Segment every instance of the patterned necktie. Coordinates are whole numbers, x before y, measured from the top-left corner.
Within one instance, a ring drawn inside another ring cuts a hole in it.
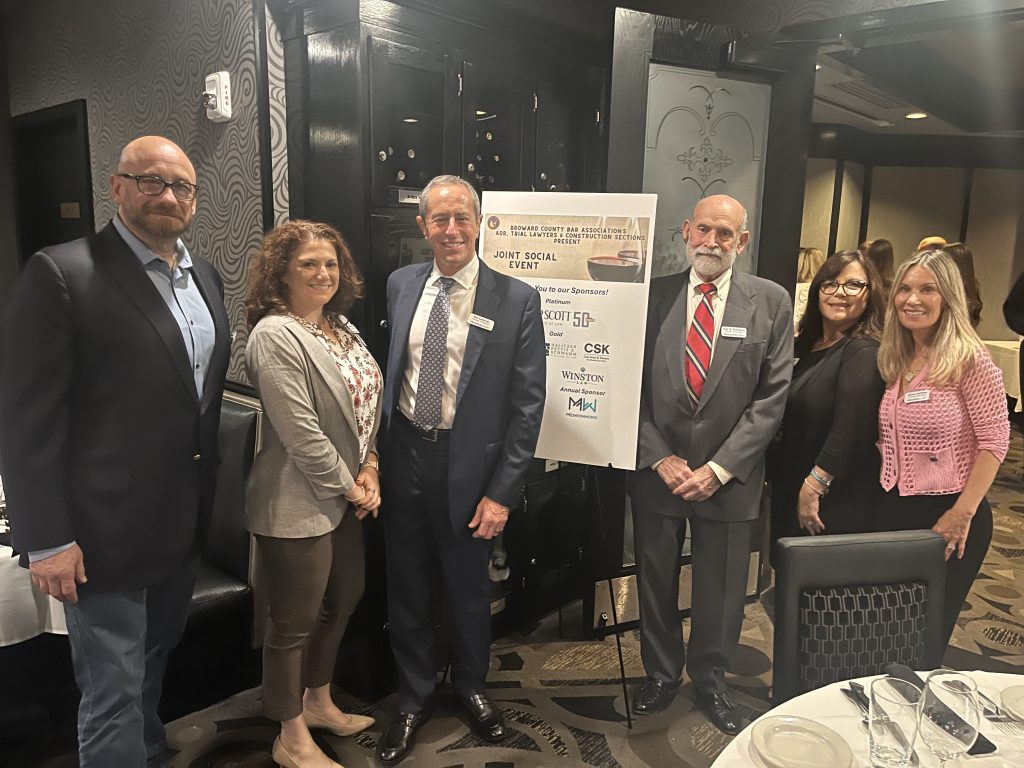
[[[439,290],[431,309],[426,326],[422,349],[414,412],[413,423],[422,429],[427,430],[435,428],[441,421],[442,401],[449,320],[451,312],[451,303],[449,291],[456,280],[449,277],[440,277],[437,281]]]
[[[715,284],[704,282],[697,287],[702,292],[702,298],[695,311],[686,341],[684,370],[688,395],[694,405],[700,401],[711,360],[712,350],[712,340],[714,336],[714,311],[712,300],[717,290]]]

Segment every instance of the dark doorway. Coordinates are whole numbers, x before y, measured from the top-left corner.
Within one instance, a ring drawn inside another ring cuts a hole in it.
[[[92,183],[85,99],[71,102],[13,117],[11,122],[16,208],[19,237],[19,263],[23,265],[34,252],[45,246],[72,240],[94,232]]]

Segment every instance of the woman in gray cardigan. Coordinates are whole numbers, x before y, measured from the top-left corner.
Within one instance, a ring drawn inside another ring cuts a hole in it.
[[[283,768],[333,768],[337,766],[315,744],[308,729],[321,728],[339,735],[353,735],[372,725],[373,718],[342,713],[331,699],[330,687],[339,644],[364,588],[364,556],[361,520],[378,510],[380,502],[376,440],[381,404],[382,374],[353,325],[342,315],[362,293],[362,280],[341,234],[326,224],[293,220],[268,233],[252,265],[246,307],[251,330],[246,349],[247,372],[258,390],[266,417],[261,447],[249,477],[246,502],[247,528],[254,534],[266,576],[269,610],[263,657],[263,707],[266,716],[281,723],[281,730],[273,745],[272,758]]]

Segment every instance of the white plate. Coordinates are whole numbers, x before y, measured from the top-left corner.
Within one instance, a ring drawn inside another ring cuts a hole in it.
[[[846,768],[853,763],[853,755],[847,743],[833,730],[812,720],[794,716],[771,716],[758,721],[751,729],[751,742],[759,756],[772,768],[823,768],[827,766],[837,768]]]
[[[1003,708],[1008,711],[1011,715],[1019,720],[1024,720],[1024,686],[1012,686],[1002,691],[1001,696],[1001,703]]]

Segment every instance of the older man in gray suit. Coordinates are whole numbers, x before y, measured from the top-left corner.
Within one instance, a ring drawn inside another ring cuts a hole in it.
[[[734,735],[746,724],[726,692],[723,674],[739,641],[752,535],[762,493],[765,451],[781,420],[792,370],[792,304],[785,290],[768,280],[733,271],[733,262],[747,245],[746,211],[738,201],[723,194],[702,199],[682,228],[691,268],[682,273],[656,279],[651,286],[641,406],[638,469],[630,478],[639,581],[641,653],[647,677],[635,691],[633,708],[638,714],[659,711],[671,703],[685,664],[695,687],[697,704],[720,730]],[[692,624],[687,661],[678,610],[679,555],[687,526],[690,531],[692,559]]]

